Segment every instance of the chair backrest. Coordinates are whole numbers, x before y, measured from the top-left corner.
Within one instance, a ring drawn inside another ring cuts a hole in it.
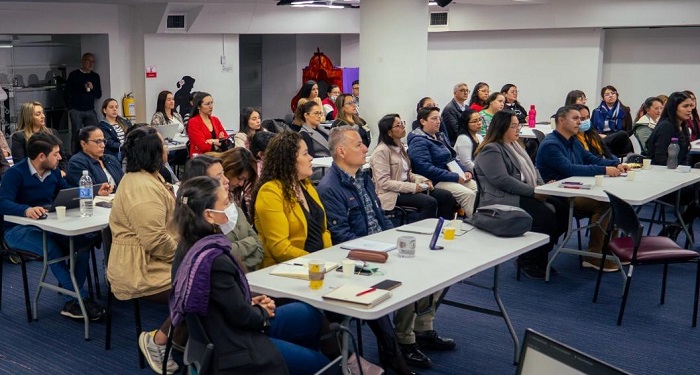
[[[611,222],[620,230],[634,239],[635,245],[639,243],[643,232],[643,227],[640,222],[634,209],[631,205],[620,198],[607,191],[605,191],[609,198],[612,211],[612,218]]]
[[[103,247],[104,261],[105,269],[108,264],[112,241],[112,234],[111,229],[108,224],[101,232],[102,238]]]
[[[545,137],[545,135],[542,131],[532,128],[534,129],[531,129],[533,133],[536,137],[538,144],[541,144]]]
[[[641,154],[642,152],[642,147],[640,142],[636,135],[632,134],[634,135],[630,135],[630,141],[632,145],[632,152],[635,154]]]
[[[184,354],[184,364],[188,366],[193,366],[199,375],[207,375],[209,371],[209,367],[214,350],[214,345],[210,340],[203,327],[198,315],[193,313],[188,313],[185,317],[189,336]]]

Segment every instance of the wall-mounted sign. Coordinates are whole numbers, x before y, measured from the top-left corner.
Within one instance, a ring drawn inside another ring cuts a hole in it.
[[[147,66],[146,69],[146,78],[156,78],[157,76],[157,71],[156,66]]]

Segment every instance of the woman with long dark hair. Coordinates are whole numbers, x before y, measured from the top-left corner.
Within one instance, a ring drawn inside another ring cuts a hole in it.
[[[657,123],[664,107],[662,100],[657,97],[648,97],[642,104],[637,113],[632,133],[637,139],[641,147],[643,154],[646,154],[646,143]]]
[[[687,95],[688,95],[692,102],[692,114],[690,119],[686,121],[686,125],[690,131],[690,140],[693,141],[700,139],[700,117],[697,110],[697,102],[695,94],[689,90],[682,91]]]
[[[482,127],[481,132],[485,134],[492,119],[495,113],[504,109],[505,103],[505,95],[500,92],[495,92],[490,94],[485,103],[484,109],[479,112],[482,120]]]
[[[527,119],[528,113],[518,100],[518,96],[519,92],[518,88],[514,84],[506,84],[502,87],[500,92],[504,94],[505,98],[504,109],[508,109],[516,115],[520,123],[527,123]]]
[[[156,111],[152,117],[151,126],[174,125],[178,125],[178,132],[182,133],[185,129],[183,120],[180,114],[174,110],[175,106],[175,101],[173,95],[170,91],[164,90],[159,93],[157,100],[157,104]]]
[[[242,147],[249,148],[251,138],[258,132],[268,131],[261,127],[261,114],[257,109],[246,107],[241,110],[239,132],[234,137],[235,147]]]
[[[478,82],[474,88],[469,102],[469,107],[476,112],[481,111],[486,105],[486,100],[490,93],[490,89],[488,84],[483,82]]]
[[[198,92],[194,99],[194,105],[192,109],[192,113],[187,126],[187,130],[190,142],[190,155],[206,153],[212,151],[222,151],[223,140],[229,137],[218,118],[212,115],[214,105],[214,101],[211,95],[205,92]]]
[[[458,135],[454,147],[457,154],[457,160],[468,168],[473,169],[474,164],[473,160],[477,146],[484,140],[480,132],[482,126],[480,114],[470,107],[465,109],[460,116],[458,123]]]
[[[532,231],[549,235],[551,241],[518,257],[517,265],[528,277],[541,279],[545,277],[548,255],[561,234],[565,233],[568,220],[568,207],[560,201],[535,193],[535,187],[545,183],[525,150],[518,142],[520,126],[518,117],[509,111],[501,111],[495,114],[484,140],[476,150],[475,169],[480,187],[480,206],[495,204],[501,204],[520,207],[533,217]]]
[[[337,116],[331,127],[334,128],[339,126],[348,125],[356,128],[362,139],[365,146],[369,147],[371,140],[370,130],[365,120],[359,117],[354,97],[349,94],[340,94],[336,100]]]
[[[411,207],[417,209],[420,215],[420,220],[435,217],[452,218],[455,212],[456,202],[449,191],[435,188],[430,180],[412,172],[410,159],[401,140],[406,136],[405,123],[397,114],[387,114],[378,122],[379,136],[379,141],[370,158],[370,164],[377,194],[383,209],[387,211],[393,210],[395,206]]]
[[[567,95],[565,99],[565,106],[571,106],[577,104],[586,105],[587,99],[586,95],[583,91],[579,90],[571,90]]]
[[[121,162],[123,158],[121,148],[124,143],[126,133],[132,125],[128,120],[118,115],[119,104],[115,98],[108,98],[103,101],[101,109],[104,118],[105,119],[99,122],[98,126],[103,132],[105,139],[105,153],[114,156],[117,160]],[[73,151],[76,152],[81,149],[78,148]]]
[[[330,361],[319,351],[322,316],[318,310],[306,304],[297,302],[276,307],[275,301],[264,295],[252,296],[245,274],[245,268],[237,258],[231,254],[231,241],[221,232],[231,219],[229,194],[222,187],[220,181],[208,176],[201,176],[184,181],[179,190],[175,205],[174,226],[180,237],[173,266],[173,296],[171,304],[175,324],[181,323],[185,314],[198,314],[206,333],[214,345],[211,370],[212,374],[274,375],[279,374],[312,374],[324,367]],[[201,276],[192,278],[192,273]]]

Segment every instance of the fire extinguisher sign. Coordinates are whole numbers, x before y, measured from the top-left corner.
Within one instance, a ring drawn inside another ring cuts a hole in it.
[[[157,76],[157,71],[156,66],[147,66],[146,69],[146,78],[156,78]]]

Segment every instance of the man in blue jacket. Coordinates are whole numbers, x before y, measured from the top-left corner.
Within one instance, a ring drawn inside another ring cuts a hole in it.
[[[38,132],[31,136],[27,145],[28,157],[16,164],[4,174],[0,188],[0,214],[26,217],[35,220],[45,219],[46,207],[51,205],[59,190],[70,187],[56,169],[61,158],[59,149],[60,140],[50,133]],[[30,225],[17,225],[6,221],[4,225],[5,239],[9,247],[33,252],[39,255],[43,254],[43,233],[40,228]],[[76,254],[75,267],[75,279],[81,287],[80,292],[88,315],[91,320],[99,320],[104,313],[104,309],[95,302],[87,297],[87,293],[82,286],[86,280],[89,264],[89,251],[83,251]],[[69,240],[64,236],[47,232],[46,241],[48,259],[50,260],[64,256],[69,250],[68,246]],[[62,287],[73,290],[68,261],[61,261],[50,265],[51,270]],[[60,315],[76,319],[83,319],[83,314],[76,299],[65,295],[65,303]],[[103,184],[99,195],[109,195],[109,184]],[[76,239],[76,245],[79,249],[87,244]]]
[[[559,180],[574,176],[585,176],[606,175],[610,177],[616,177],[629,170],[629,166],[618,161],[600,158],[585,149],[576,136],[581,121],[579,111],[570,106],[560,107],[555,116],[556,130],[546,136],[539,148],[536,158],[536,163],[544,181]],[[591,222],[600,221],[600,225],[592,227],[589,244],[589,252],[601,254],[604,242],[605,231],[601,228],[607,228],[609,220],[609,215],[605,215],[609,208],[609,204],[588,198],[579,197],[574,199],[574,207],[577,212],[591,213]],[[582,265],[588,268],[600,269],[600,258],[585,258]],[[614,262],[607,261],[602,271],[613,272],[619,270]]]
[[[384,215],[371,178],[362,169],[366,161],[367,148],[356,130],[349,126],[341,126],[331,130],[329,137],[329,147],[333,160],[331,168],[318,185],[317,189],[325,209],[333,243],[337,244],[392,228],[392,224]],[[442,291],[433,296],[426,297],[397,311],[394,321],[394,332],[404,359],[410,365],[423,368],[431,368],[432,362],[419,348],[442,350],[453,350],[456,345],[453,339],[440,337],[433,329],[433,322],[435,314],[434,305]]]

